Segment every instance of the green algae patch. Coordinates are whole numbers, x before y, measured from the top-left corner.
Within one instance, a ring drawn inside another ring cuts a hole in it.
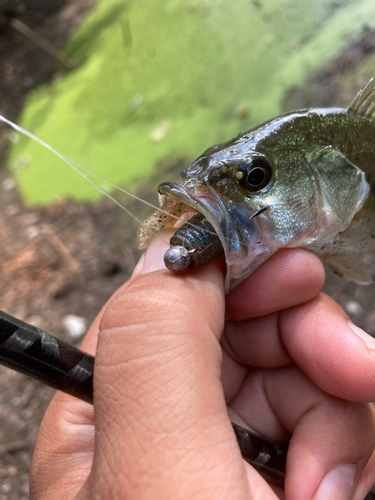
[[[67,54],[78,62],[78,68],[61,78],[38,88],[32,95],[19,123],[64,154],[117,184],[134,190],[147,184],[150,177],[155,179],[158,166],[182,157],[192,161],[213,143],[228,140],[234,135],[280,113],[282,97],[289,86],[301,83],[308,73],[336,55],[366,24],[375,19],[375,3],[371,0],[336,2],[329,0],[269,0],[263,2],[214,0],[170,0],[160,3],[153,0],[139,0],[126,3],[122,0],[101,0],[79,29],[66,48]],[[28,138],[20,137],[12,151],[10,161],[26,204],[46,204],[64,197],[87,201],[97,199],[101,194],[59,159]],[[160,181],[170,180],[160,171]],[[106,182],[99,180],[98,184],[106,189]]]

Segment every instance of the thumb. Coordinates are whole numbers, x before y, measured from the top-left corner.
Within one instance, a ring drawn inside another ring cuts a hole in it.
[[[140,275],[148,269],[144,265],[123,291],[117,294],[109,304],[102,318],[97,349],[94,396],[96,429],[94,463],[90,477],[82,493],[84,498],[134,498],[151,499],[246,498],[247,484],[244,472],[244,465],[228,418],[220,379],[221,355],[218,340],[223,329],[224,315],[223,278],[219,263],[213,263],[201,269],[178,276],[164,270]],[[150,253],[144,260],[150,259]]]

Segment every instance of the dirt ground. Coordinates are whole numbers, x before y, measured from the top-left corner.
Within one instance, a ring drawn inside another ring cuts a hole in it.
[[[80,316],[88,326],[108,298],[129,276],[139,255],[135,245],[135,226],[115,207],[104,201],[89,206],[66,201],[46,208],[27,208],[22,205],[10,173],[6,170],[6,156],[10,131],[0,126],[0,308],[73,344],[72,338],[64,331],[64,318],[71,314]],[[0,366],[0,500],[25,500],[29,499],[28,478],[31,456],[41,419],[53,394],[52,390],[33,380]],[[30,90],[43,81],[50,70],[53,59],[13,27],[9,18],[0,17],[0,113],[15,121]],[[18,18],[56,46],[61,47],[92,5],[93,0],[68,0],[59,11],[41,19],[29,16]],[[374,285],[363,287],[348,283],[329,273],[326,288],[346,309],[358,325],[375,335]],[[329,66],[336,69],[330,75],[325,70],[314,76],[314,81],[319,83],[319,94],[313,105],[323,104],[339,78],[348,69],[342,62],[345,56],[352,66],[375,54],[375,35],[367,33],[365,38]],[[302,108],[309,98],[295,88],[287,99],[295,99]],[[369,260],[369,268],[375,277],[375,265]]]
[[[22,206],[11,175],[6,169],[6,156],[10,130],[0,126],[0,303],[2,309],[72,343],[79,343],[79,339],[73,340],[64,333],[63,320],[69,314],[78,315],[88,326],[107,299],[128,277],[135,264],[137,257],[134,239],[135,229],[117,208],[105,201],[89,206],[66,202],[46,208],[26,208]],[[0,500],[25,500],[29,498],[29,472],[31,456],[40,422],[54,391],[38,382],[0,366]],[[10,20],[0,16],[0,113],[15,121],[30,90],[44,80],[54,62],[52,57],[11,26]],[[62,46],[94,2],[90,0],[71,0],[58,12],[41,19],[34,16],[17,18],[58,47]]]

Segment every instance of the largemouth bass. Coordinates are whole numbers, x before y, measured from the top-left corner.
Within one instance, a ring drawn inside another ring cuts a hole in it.
[[[357,95],[347,108],[313,108],[289,113],[274,119],[238,136],[226,143],[210,147],[173,183],[163,182],[159,187],[159,201],[162,212],[157,210],[139,227],[138,240],[140,248],[146,248],[152,235],[152,231],[175,225],[175,218],[200,213],[206,218],[218,236],[224,251],[227,267],[226,287],[228,291],[236,286],[281,247],[302,247],[318,252],[337,274],[348,280],[363,284],[373,282],[363,264],[363,253],[375,251],[375,87],[373,78]]]

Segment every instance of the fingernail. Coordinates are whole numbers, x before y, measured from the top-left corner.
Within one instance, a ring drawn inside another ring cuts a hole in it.
[[[372,353],[373,354],[375,354],[375,339],[370,335],[365,332],[365,331],[358,327],[354,324],[350,322],[349,321],[348,325],[354,333],[362,339],[365,343],[368,348]]]
[[[355,485],[356,467],[354,464],[348,464],[336,468],[327,473],[327,474],[323,479],[316,492],[312,500],[352,500]]]
[[[140,274],[141,274],[142,270],[144,265],[145,253],[143,253],[140,259],[136,265],[133,271],[131,278],[134,278]]]
[[[132,276],[133,278],[137,275],[144,274],[163,269],[166,269],[164,262],[164,253],[169,249],[168,243],[158,239],[153,239],[150,244],[146,251],[142,256],[135,269]]]

